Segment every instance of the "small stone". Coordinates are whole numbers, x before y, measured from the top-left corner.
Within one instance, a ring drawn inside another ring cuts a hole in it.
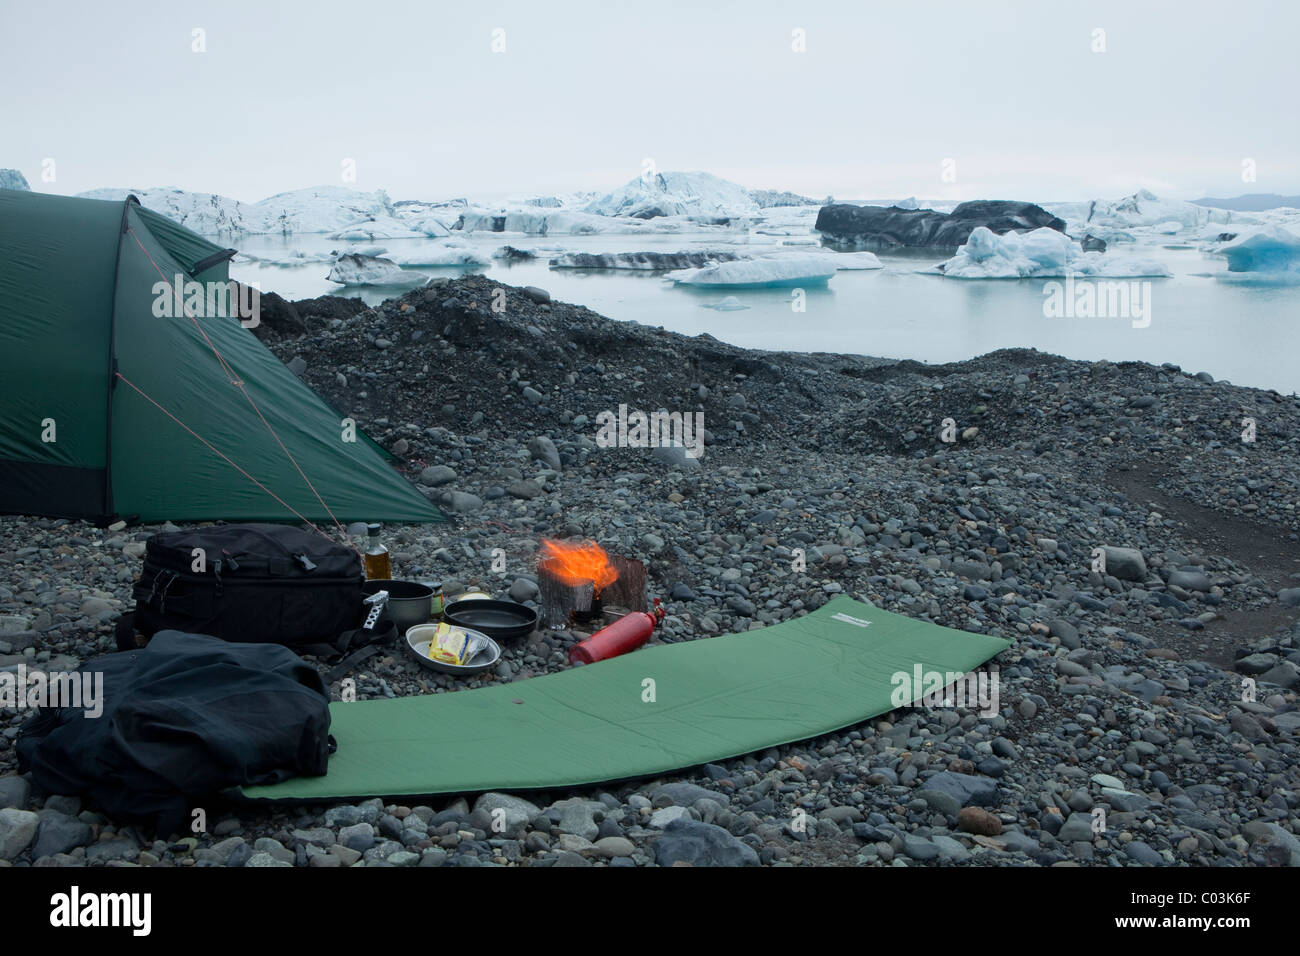
[[[362,853],[372,848],[376,841],[374,827],[368,823],[363,822],[348,826],[342,827],[339,832],[339,841],[345,846]]]
[[[30,795],[30,785],[24,777],[13,775],[0,777],[0,809],[7,808],[25,809]]]
[[[631,841],[623,837],[613,836],[601,838],[595,842],[594,847],[596,854],[605,858],[630,857],[635,851],[635,846]]]
[[[1140,550],[1129,548],[1106,546],[1104,550],[1105,560],[1105,572],[1121,580],[1144,581],[1147,575],[1147,566],[1143,555]]]
[[[669,806],[657,810],[650,816],[649,827],[656,829],[664,829],[675,821],[685,818],[690,820],[690,812],[688,808],[679,806]]]
[[[546,436],[536,436],[528,442],[528,451],[533,459],[542,461],[550,469],[557,472],[562,470],[562,465],[558,450],[552,439]]]
[[[35,838],[40,821],[38,815],[34,812],[12,808],[0,809],[0,859],[12,860],[29,847]]]
[[[456,471],[448,465],[435,465],[423,469],[419,477],[419,483],[431,487],[436,487],[444,485],[456,480],[458,476]]]
[[[1002,824],[1000,819],[994,814],[979,807],[971,806],[962,808],[957,815],[958,827],[961,831],[986,836],[995,836],[1002,833]]]

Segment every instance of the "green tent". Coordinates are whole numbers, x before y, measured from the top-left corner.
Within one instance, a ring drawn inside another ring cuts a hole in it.
[[[0,465],[0,512],[99,519],[120,516],[143,520],[271,520],[429,522],[443,520],[437,509],[394,470],[385,452],[318,397],[267,350],[231,308],[227,267],[233,254],[128,198],[120,203],[0,189]]]

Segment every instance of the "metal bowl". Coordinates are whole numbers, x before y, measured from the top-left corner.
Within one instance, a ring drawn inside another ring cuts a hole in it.
[[[408,651],[420,665],[428,669],[457,676],[466,676],[484,671],[494,666],[501,658],[501,648],[495,641],[480,632],[469,629],[464,630],[486,640],[487,646],[465,665],[451,664],[429,658],[427,651],[430,640],[438,625],[434,624],[424,624],[412,627],[405,635],[404,642]]]
[[[404,633],[408,628],[428,622],[432,614],[433,588],[415,582],[381,579],[364,581],[363,591],[368,597],[382,590],[388,591],[388,602],[380,620],[392,620],[400,633]]]

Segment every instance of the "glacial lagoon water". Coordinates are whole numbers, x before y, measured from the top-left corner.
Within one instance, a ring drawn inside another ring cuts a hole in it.
[[[1107,255],[1139,255],[1163,261],[1174,275],[1148,280],[1149,314],[1139,317],[1050,317],[1045,309],[1045,280],[958,280],[917,273],[942,258],[882,257],[884,270],[838,272],[824,288],[808,288],[804,312],[793,311],[790,289],[700,290],[675,285],[658,275],[619,270],[585,271],[549,268],[550,251],[534,261],[512,264],[497,261],[477,269],[412,267],[427,276],[453,276],[476,270],[508,284],[541,286],[557,299],[583,305],[603,315],[694,335],[706,332],[723,341],[758,349],[841,352],[940,363],[965,359],[1006,347],[1027,347],[1076,359],[1173,363],[1191,372],[1207,371],[1216,378],[1286,393],[1300,392],[1300,284],[1262,282],[1226,274],[1224,263],[1195,249],[1113,244]],[[540,237],[498,234],[457,236],[489,256],[502,245],[601,253],[729,248],[767,250],[779,239],[711,233],[644,236],[609,235]],[[362,297],[370,305],[402,292],[402,288],[344,288],[326,280],[328,262],[282,266],[236,261],[232,276],[293,299],[329,293]],[[262,258],[285,258],[294,250],[320,254],[344,245],[323,236],[249,237],[239,243],[241,250]],[[414,252],[425,240],[388,240],[376,243],[395,254]],[[729,312],[709,308],[731,293],[747,308]]]

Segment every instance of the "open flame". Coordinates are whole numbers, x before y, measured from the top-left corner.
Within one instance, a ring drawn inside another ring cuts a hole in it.
[[[547,572],[570,587],[591,582],[596,596],[619,578],[617,570],[612,564],[606,552],[597,544],[591,540],[574,543],[543,539],[541,563]]]

